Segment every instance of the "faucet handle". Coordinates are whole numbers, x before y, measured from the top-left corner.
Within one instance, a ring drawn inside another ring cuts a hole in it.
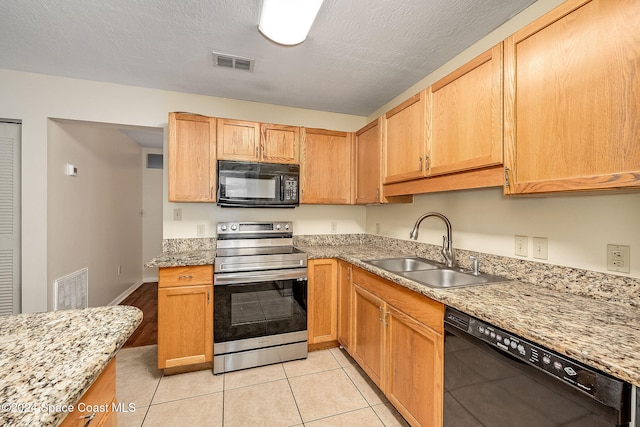
[[[479,275],[479,261],[477,257],[475,256],[469,256],[469,258],[472,262],[472,269],[471,273],[476,276]]]

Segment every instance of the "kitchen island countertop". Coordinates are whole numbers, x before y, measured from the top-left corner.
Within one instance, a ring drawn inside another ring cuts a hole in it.
[[[16,426],[56,426],[62,422],[70,409],[90,387],[142,320],[142,312],[135,307],[123,306],[112,306],[27,314],[0,317],[0,403],[0,424]]]

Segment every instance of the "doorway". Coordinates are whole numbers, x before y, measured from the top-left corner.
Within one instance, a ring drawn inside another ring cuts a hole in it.
[[[21,313],[21,225],[20,216],[21,210],[20,151],[21,124],[17,122],[0,121],[0,316]]]

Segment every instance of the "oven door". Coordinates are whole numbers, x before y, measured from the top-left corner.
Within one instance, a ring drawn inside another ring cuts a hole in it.
[[[234,350],[238,342],[254,343],[253,346],[264,346],[267,341],[260,338],[273,337],[274,344],[283,334],[304,336],[306,342],[307,324],[307,268],[289,270],[215,274],[214,295],[214,353],[224,353]]]

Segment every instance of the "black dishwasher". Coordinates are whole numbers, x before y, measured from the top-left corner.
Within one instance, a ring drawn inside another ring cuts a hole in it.
[[[468,315],[447,306],[445,315],[444,388],[444,427],[462,426],[513,427],[574,426],[578,427],[605,426],[631,426],[632,414],[631,385]]]

